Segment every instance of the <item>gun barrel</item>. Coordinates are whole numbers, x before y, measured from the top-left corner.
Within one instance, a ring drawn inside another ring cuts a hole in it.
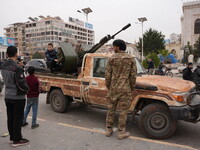
[[[112,34],[112,39],[114,39],[116,35],[125,30],[131,26],[130,22],[129,24],[128,24],[125,26],[119,31],[113,35]]]
[[[95,52],[102,46],[110,40],[115,38],[116,35],[125,30],[131,26],[130,22],[129,24],[128,24],[125,26],[119,31],[113,35],[112,36],[108,35],[101,39],[99,43],[95,44],[90,50],[86,51],[85,51],[77,57],[79,57],[79,64],[78,62],[79,66],[78,64],[79,68],[82,63],[83,58],[86,53],[94,53]]]

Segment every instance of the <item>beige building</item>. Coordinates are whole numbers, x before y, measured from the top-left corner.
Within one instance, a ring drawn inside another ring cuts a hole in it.
[[[94,31],[92,28],[86,27],[86,24],[82,21],[69,17],[69,22],[65,22],[59,17],[52,17],[48,16],[46,17],[40,16],[39,15],[40,19],[36,18],[28,18],[33,21],[25,23],[26,29],[25,27],[26,37],[26,45],[28,50],[35,51],[45,50],[47,46],[48,43],[52,43],[55,45],[53,46],[58,46],[58,42],[64,41],[65,42],[69,42],[73,44],[73,45],[82,44],[94,45]]]
[[[93,25],[70,17],[68,22],[64,22],[60,17],[54,17],[46,16],[48,17],[40,16],[37,18],[36,16],[35,18],[29,17],[30,21],[23,23],[17,23],[13,24],[8,27],[4,28],[6,32],[5,35],[8,37],[14,38],[15,40],[15,45],[19,50],[23,50],[24,53],[33,53],[36,51],[42,51],[46,50],[48,42],[49,43],[53,43],[56,47],[58,46],[58,42],[69,42],[73,44],[74,46],[82,44],[93,45],[94,45],[94,43],[95,33],[93,29]]]
[[[25,38],[25,24],[23,23],[16,23],[12,24],[8,27],[4,28],[4,30],[6,30],[5,36],[7,37],[14,38],[15,42],[15,46],[18,47],[19,51],[24,51],[26,49]]]
[[[181,17],[182,33],[182,47],[184,47],[189,41],[190,45],[194,46],[195,43],[200,35],[200,0],[196,0],[198,1],[195,1],[183,3],[182,10],[183,8],[183,16]]]
[[[176,59],[181,60],[183,56],[183,52],[181,44],[181,35],[179,34],[172,33],[170,36],[169,42],[167,43],[165,47],[169,52],[169,53],[173,53]]]
[[[138,50],[135,44],[132,44],[128,43],[127,46],[126,52],[129,54],[136,56],[136,57],[141,59],[141,54]]]

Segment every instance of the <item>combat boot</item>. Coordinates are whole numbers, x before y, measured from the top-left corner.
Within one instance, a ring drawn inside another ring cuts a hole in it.
[[[106,133],[105,133],[107,137],[110,137],[112,135],[113,131],[113,129],[111,128],[106,128]]]
[[[118,139],[121,140],[125,138],[128,138],[130,135],[130,133],[125,131],[119,131],[118,135]]]

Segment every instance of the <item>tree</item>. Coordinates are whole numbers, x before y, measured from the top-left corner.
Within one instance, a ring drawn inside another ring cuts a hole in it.
[[[162,49],[164,50],[158,50],[158,53],[162,55],[164,57],[168,56],[169,54],[168,50]]]
[[[146,68],[147,70],[148,66],[147,62],[149,58],[152,59],[153,62],[156,68],[157,68],[160,63],[160,59],[157,54],[158,53],[152,53],[147,55],[145,60],[143,60],[142,64],[144,68]]]
[[[165,49],[165,45],[164,40],[165,36],[160,32],[159,32],[156,30],[151,28],[145,32],[143,36],[144,46],[144,56],[146,56],[151,53],[156,52],[154,53],[158,53],[158,49],[159,50]],[[139,42],[136,44],[139,51],[141,52],[142,50],[142,38],[139,38]]]

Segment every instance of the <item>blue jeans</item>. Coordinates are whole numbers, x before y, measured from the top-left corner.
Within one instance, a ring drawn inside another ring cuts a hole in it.
[[[24,114],[24,118],[23,123],[25,123],[28,115],[30,111],[30,110],[32,106],[32,125],[35,125],[36,123],[37,118],[38,106],[38,97],[33,97],[35,98],[27,98],[27,102],[26,107]]]

